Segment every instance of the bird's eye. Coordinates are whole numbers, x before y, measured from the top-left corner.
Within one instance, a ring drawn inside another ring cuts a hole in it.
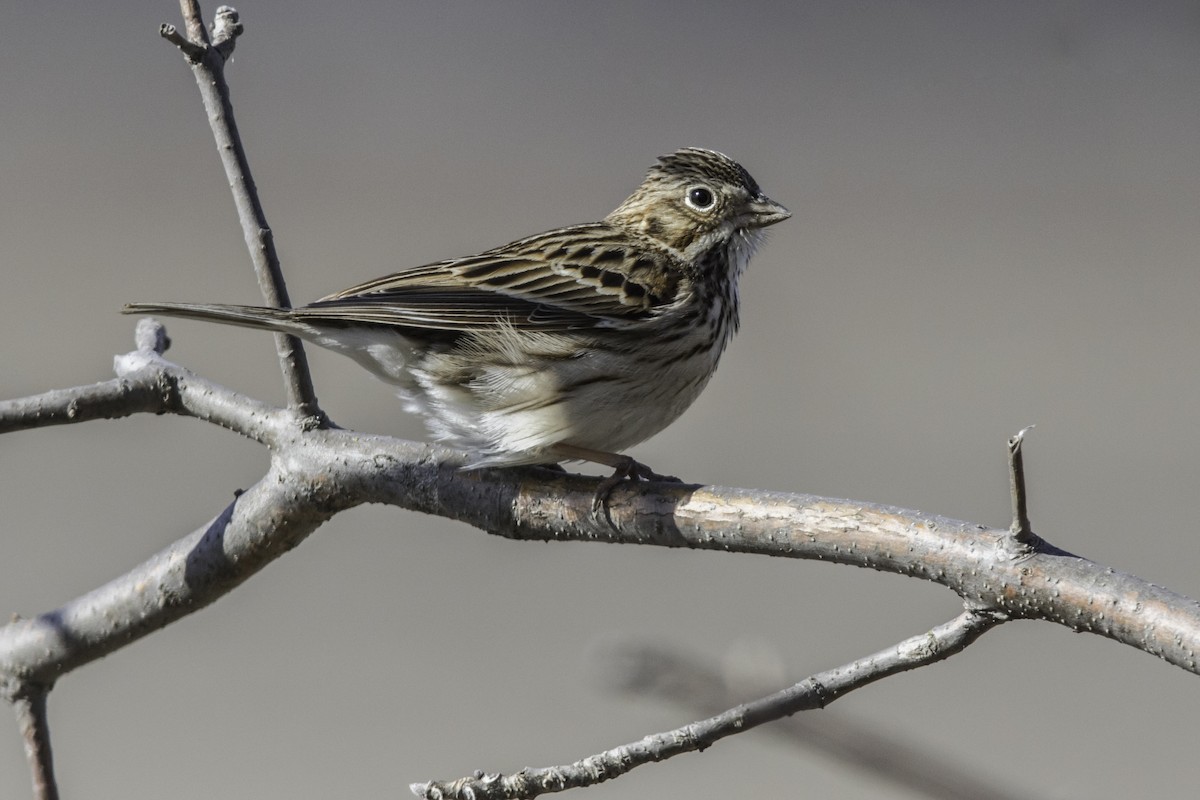
[[[706,212],[712,210],[715,204],[715,197],[712,191],[708,188],[704,186],[695,186],[688,188],[685,197],[685,201],[688,206],[698,211]]]

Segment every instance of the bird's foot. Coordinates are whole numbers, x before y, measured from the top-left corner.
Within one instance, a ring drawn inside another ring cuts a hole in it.
[[[615,470],[612,475],[601,481],[593,497],[592,509],[598,516],[602,511],[607,517],[607,502],[613,490],[624,481],[636,482],[641,481],[682,482],[679,478],[654,472],[651,468],[626,455],[601,451],[560,443],[550,448],[550,453],[566,460],[574,460],[587,461],[611,467]]]
[[[593,497],[592,506],[594,512],[598,514],[606,508],[608,499],[615,488],[626,480],[633,482],[644,481],[654,481],[678,483],[682,481],[677,477],[656,473],[648,466],[639,462],[628,456],[618,456],[619,463],[613,465],[615,470],[612,475],[601,481]]]

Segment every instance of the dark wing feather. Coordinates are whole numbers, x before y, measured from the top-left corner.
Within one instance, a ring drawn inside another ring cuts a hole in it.
[[[474,256],[435,263],[390,275],[339,292],[296,310],[297,317],[352,324],[379,324],[447,331],[460,331],[502,325],[531,330],[556,331],[593,327],[650,317],[676,299],[681,271],[672,262],[672,256],[610,224],[598,223],[544,233]]]

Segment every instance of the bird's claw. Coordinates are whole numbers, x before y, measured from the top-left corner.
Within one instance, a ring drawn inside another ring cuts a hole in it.
[[[683,482],[679,478],[654,472],[650,467],[637,461],[630,457],[625,456],[620,464],[616,466],[612,475],[601,481],[593,497],[592,506],[593,512],[598,515],[603,511],[607,514],[607,502],[613,490],[623,482],[627,480],[632,482],[647,481],[678,483]]]

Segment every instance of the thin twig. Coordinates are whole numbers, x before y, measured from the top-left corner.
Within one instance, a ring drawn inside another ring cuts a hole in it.
[[[750,703],[740,705],[705,720],[612,749],[566,765],[544,768],[527,768],[511,775],[481,774],[455,780],[411,784],[412,793],[428,800],[513,800],[600,783],[619,776],[640,765],[707,748],[720,739],[800,711],[823,707],[841,696],[890,675],[940,661],[959,652],[1002,619],[991,614],[968,610],[949,622],[865,658],[810,677],[789,688]]]
[[[765,730],[793,747],[818,753],[901,789],[939,800],[1018,800],[1034,800],[1028,792],[1008,792],[990,782],[976,770],[916,745],[913,741],[881,732],[876,726],[828,712],[818,715],[800,714],[776,721]],[[669,701],[695,715],[711,714],[730,705],[735,689],[720,671],[701,664],[698,660],[654,645],[627,643],[607,647],[599,656],[600,679],[607,685],[629,695]],[[768,677],[764,675],[751,678],[760,687]]]
[[[173,37],[164,25],[163,36],[180,47],[193,71],[234,198],[245,239],[265,303],[270,306],[287,307],[291,305],[273,239],[250,169],[234,116],[229,90],[223,71],[226,56],[231,52],[242,27],[235,9],[223,6],[217,11],[217,44],[210,45],[208,32],[201,21],[198,3],[193,0],[181,0],[181,9],[186,22],[188,47],[180,46],[177,30]],[[289,407],[311,428],[324,424],[324,416],[319,407],[305,353],[299,338],[276,333],[276,346],[284,378]]]
[[[165,329],[156,320],[145,318],[138,322],[136,338],[139,349],[114,358],[115,379],[94,384],[53,390],[37,395],[0,402],[0,434],[49,426],[78,423],[99,419],[115,419],[139,413],[173,413],[197,418],[232,430],[261,443],[270,444],[291,428],[292,419],[286,412],[201,378],[161,357],[168,344]]]
[[[45,688],[25,685],[12,700],[32,777],[34,800],[58,800],[59,795],[53,768],[53,759],[47,717],[47,693]]]
[[[204,48],[194,44],[182,35],[175,26],[164,22],[159,28],[160,36],[176,46],[191,63],[203,58]]]
[[[199,3],[195,0],[180,0],[180,10],[185,22],[188,40],[202,47],[207,47],[210,42],[207,29],[203,22]]]

